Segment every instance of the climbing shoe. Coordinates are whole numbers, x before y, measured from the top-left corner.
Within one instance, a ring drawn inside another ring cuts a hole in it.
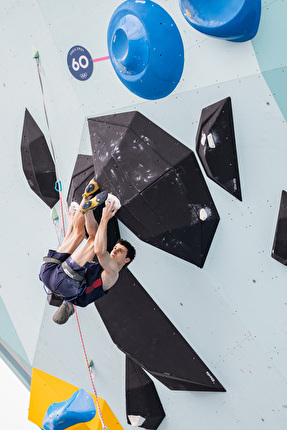
[[[96,181],[94,177],[89,183],[85,189],[85,191],[83,195],[82,196],[84,199],[89,200],[94,197],[99,189],[99,186]]]
[[[53,317],[53,321],[56,323],[61,325],[62,324],[66,323],[70,317],[74,314],[74,307],[72,303],[64,301],[62,304],[55,313]]]
[[[107,198],[108,194],[108,192],[107,191],[103,191],[90,200],[87,201],[83,203],[81,208],[80,210],[82,214],[86,213],[89,210],[94,209],[98,206],[104,203]]]

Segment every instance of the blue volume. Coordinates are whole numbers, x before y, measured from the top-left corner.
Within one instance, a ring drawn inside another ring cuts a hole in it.
[[[178,29],[174,21],[164,9],[150,0],[128,0],[119,6],[115,11],[109,23],[107,39],[110,58],[113,66],[120,80],[133,93],[145,99],[157,99],[165,97],[173,91],[181,78],[184,62],[184,53],[182,40]]]
[[[73,394],[69,399],[63,402],[58,403],[54,403],[50,405],[45,415],[43,422],[43,428],[46,430],[63,430],[67,428],[76,424],[81,423],[87,422],[93,419],[96,414],[96,410],[94,402],[92,396],[84,391],[82,388]]]
[[[208,35],[236,42],[243,42],[252,39],[257,33],[259,25],[261,13],[261,0],[219,0],[215,1],[205,0],[179,0],[179,5],[184,16],[191,26],[197,30]]]

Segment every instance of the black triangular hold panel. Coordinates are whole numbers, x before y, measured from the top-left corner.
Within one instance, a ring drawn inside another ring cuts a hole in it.
[[[122,206],[117,215],[122,222],[142,240],[161,249],[198,266],[203,267],[206,258],[219,221],[219,216],[198,164],[194,153],[155,124],[138,112],[124,113],[88,119],[95,172],[98,181],[102,189],[106,189],[119,198]]]
[[[59,194],[55,189],[56,177],[55,166],[45,138],[42,132],[27,109],[26,108],[22,136],[21,145],[22,167],[29,185],[32,190],[51,208],[56,204],[59,199]]]
[[[137,365],[135,361],[127,357],[126,358],[126,408],[127,420],[129,424],[132,424],[131,420],[131,416],[137,417],[138,416],[145,419],[143,423],[138,427],[143,427],[147,429],[157,429],[164,418],[165,414],[155,386],[151,379],[141,367]]]
[[[71,180],[67,199],[69,206],[73,200],[79,204],[80,204],[84,190],[89,181],[95,176],[93,164],[93,157],[89,155],[85,155],[79,154],[76,161]],[[107,248],[108,252],[110,252],[118,239],[120,238],[118,222],[115,216],[109,222],[108,226],[107,235]],[[103,205],[93,211],[95,218],[99,224],[101,217],[102,213]]]
[[[280,205],[275,234],[272,250],[271,256],[278,261],[284,265],[287,265],[287,192],[283,190],[282,191]]]
[[[69,206],[72,201],[77,201],[75,202],[80,203],[85,187],[94,176],[93,156],[89,155],[85,155],[79,154],[76,161],[72,175],[72,177],[69,188],[67,200]]]
[[[202,391],[226,391],[220,383],[162,311],[128,269],[123,269],[117,282],[111,289],[106,297],[96,301],[95,304],[108,331],[114,343],[138,364],[169,388],[173,390]]]
[[[196,140],[196,149],[207,176],[231,194],[241,201],[242,199],[240,182],[234,129],[231,100],[230,96],[203,109],[201,115]]]

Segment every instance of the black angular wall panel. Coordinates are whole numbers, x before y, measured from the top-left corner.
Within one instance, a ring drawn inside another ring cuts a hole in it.
[[[143,427],[147,429],[157,429],[164,418],[165,414],[154,384],[150,377],[146,374],[144,370],[140,367],[130,358],[126,357],[126,408],[127,420],[129,424],[132,424],[131,417],[140,417],[144,418],[144,422],[138,427]]]
[[[102,189],[107,189],[120,199],[122,206],[117,215],[120,220],[142,240],[176,256],[199,266],[203,267],[209,249],[219,221],[219,216],[193,152],[137,111],[88,119],[94,163],[95,174]]]
[[[84,190],[89,181],[95,176],[93,164],[93,157],[89,155],[85,155],[79,154],[76,161],[71,180],[67,199],[69,206],[73,200],[79,204],[80,204]],[[120,236],[117,218],[113,217],[109,222],[108,226],[107,235],[107,249],[109,253],[116,242],[120,237]],[[93,211],[94,216],[99,224],[101,218],[103,206],[99,206],[96,210]]]
[[[287,192],[283,189],[281,196],[280,206],[279,211],[274,239],[271,256],[278,261],[284,265],[287,265]]]
[[[203,109],[201,115],[196,140],[196,149],[207,176],[231,194],[241,201],[242,199],[237,156],[233,119],[231,102],[231,98],[229,97]]]
[[[105,297],[94,303],[113,341],[124,353],[170,389],[175,390],[200,391],[226,391],[220,383],[165,315],[128,269],[123,269],[117,282]]]
[[[72,201],[77,201],[75,202],[80,203],[84,189],[86,185],[94,176],[94,172],[93,159],[91,155],[85,155],[79,154],[76,161],[72,175],[72,177],[69,188],[67,200],[69,206]]]
[[[32,190],[51,208],[56,204],[59,199],[59,194],[55,189],[56,175],[54,162],[47,144],[45,137],[27,109],[26,108],[22,136],[21,145],[22,167],[29,185]]]

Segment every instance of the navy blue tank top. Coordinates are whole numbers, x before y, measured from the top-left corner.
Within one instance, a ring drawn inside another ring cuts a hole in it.
[[[86,288],[82,295],[78,296],[76,299],[72,300],[72,303],[80,307],[84,307],[98,299],[106,295],[103,289],[101,274],[103,270],[98,262],[93,262],[91,263],[86,263],[84,267],[86,268],[85,277]]]

